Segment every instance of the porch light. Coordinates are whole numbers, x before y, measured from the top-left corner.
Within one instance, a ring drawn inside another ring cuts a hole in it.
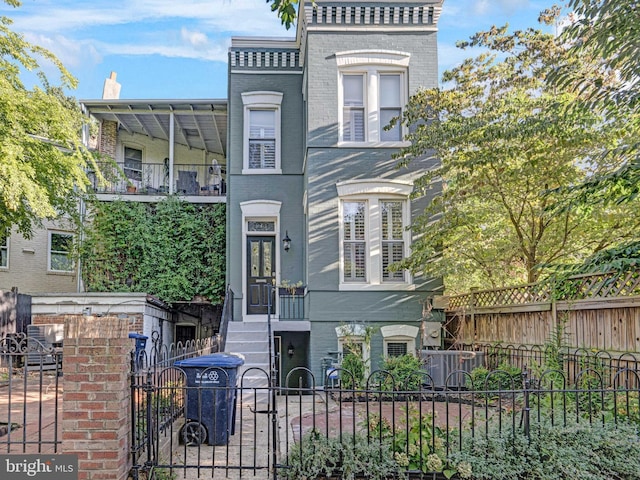
[[[295,350],[293,344],[290,342],[287,348],[287,353],[289,358],[291,358],[294,356],[295,352]]]
[[[285,236],[282,241],[283,241],[283,245],[284,251],[289,251],[291,244],[291,240],[288,235],[288,231],[286,231],[285,234]]]

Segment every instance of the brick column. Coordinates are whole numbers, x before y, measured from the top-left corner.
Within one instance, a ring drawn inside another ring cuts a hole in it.
[[[129,379],[131,342],[128,337],[128,320],[111,317],[67,317],[65,323],[63,371],[62,453],[77,454],[79,458],[79,480],[126,480],[130,469],[129,445],[130,419],[130,394]]]
[[[98,151],[103,154],[108,155],[111,159],[116,160],[117,129],[117,122],[113,121],[103,120],[100,126],[98,146]]]

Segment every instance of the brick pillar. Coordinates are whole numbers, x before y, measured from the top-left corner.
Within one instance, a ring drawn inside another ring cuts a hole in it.
[[[79,480],[126,480],[131,466],[129,454],[130,410],[130,391],[129,382],[131,342],[128,337],[128,320],[114,317],[66,317],[65,322],[63,372],[62,453],[77,454],[79,458]]]

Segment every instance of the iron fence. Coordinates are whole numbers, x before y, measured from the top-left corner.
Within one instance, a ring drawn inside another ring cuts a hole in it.
[[[22,333],[5,335],[0,341],[0,451],[7,453],[59,453],[61,444],[62,388],[62,348],[47,345],[34,338],[29,338]]]
[[[521,369],[526,366],[530,369],[542,370],[550,367],[562,370],[568,379],[574,381],[581,371],[588,369],[593,369],[598,371],[602,377],[606,387],[612,387],[616,373],[625,369],[640,371],[640,353],[635,352],[613,353],[607,351],[582,348],[558,347],[551,345],[525,345],[499,344],[484,344],[460,345],[460,349],[464,351],[475,351],[484,353],[484,366],[489,370],[498,369],[502,365],[510,365]]]
[[[137,412],[139,426],[156,430],[146,435],[145,453],[134,469],[136,476],[143,472],[152,477],[160,470],[184,478],[220,478],[258,475],[262,478],[288,478],[349,477],[363,468],[368,478],[398,477],[441,478],[444,474],[463,479],[467,465],[460,460],[474,442],[498,437],[516,442],[517,438],[532,439],[550,428],[564,430],[585,426],[594,429],[617,428],[633,424],[637,434],[640,424],[639,388],[640,371],[621,367],[610,378],[597,368],[587,368],[571,376],[561,370],[532,371],[527,367],[477,372],[455,371],[448,375],[444,387],[436,389],[433,379],[424,371],[412,372],[402,379],[386,371],[375,371],[367,378],[363,389],[343,388],[354,381],[341,382],[352,373],[338,369],[339,379],[331,389],[325,379],[316,379],[309,369],[299,368],[290,372],[282,387],[273,387],[268,373],[260,370],[265,380],[262,387],[250,386],[247,379],[256,375],[255,368],[242,373],[234,386],[206,387],[190,385],[184,371],[170,366],[153,375],[147,373],[144,384],[132,384],[134,396],[144,393],[146,400]],[[206,393],[230,403],[232,414],[220,413],[218,405],[209,405],[205,399]],[[190,400],[201,409],[197,415],[185,413]]]

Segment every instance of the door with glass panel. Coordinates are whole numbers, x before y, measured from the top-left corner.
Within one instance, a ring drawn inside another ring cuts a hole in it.
[[[247,266],[247,314],[267,314],[269,302],[269,293],[271,290],[271,314],[275,312],[274,304],[275,298],[273,285],[275,277],[275,253],[274,248],[275,244],[274,237],[270,236],[247,236],[247,253],[248,257]]]

